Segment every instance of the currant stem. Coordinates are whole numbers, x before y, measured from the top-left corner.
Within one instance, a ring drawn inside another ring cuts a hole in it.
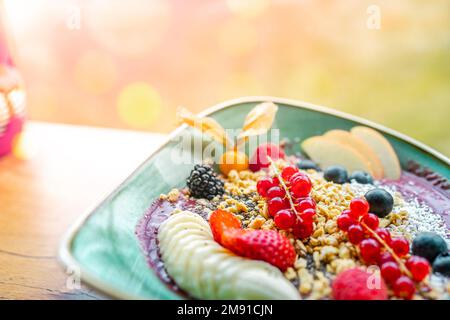
[[[288,198],[291,208],[295,214],[296,211],[295,206],[295,205],[292,198],[288,188],[285,183],[279,171],[271,157],[267,156],[268,159],[272,168],[273,169],[275,174],[279,180],[281,185],[286,193],[286,197]],[[297,218],[301,219],[300,217]]]
[[[362,221],[360,221],[361,225],[367,229],[377,241],[381,243],[385,248],[392,256],[394,258],[401,268],[404,274],[405,274],[409,277],[412,278],[412,274],[411,273],[406,266],[403,261],[387,243],[373,230],[369,227]]]

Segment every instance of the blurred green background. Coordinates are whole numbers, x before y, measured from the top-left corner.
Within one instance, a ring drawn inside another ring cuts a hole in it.
[[[167,132],[175,128],[175,108],[182,105],[196,112],[226,99],[250,95],[271,95],[302,100],[331,107],[381,123],[428,144],[450,156],[450,0],[423,1],[417,0],[376,1],[354,0],[339,1],[325,0],[182,0],[127,0],[58,1],[44,0],[5,0],[5,8],[9,18],[10,34],[15,44],[15,57],[28,86],[30,118],[40,120]]]

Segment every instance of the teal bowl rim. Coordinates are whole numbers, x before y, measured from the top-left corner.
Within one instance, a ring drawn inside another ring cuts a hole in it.
[[[121,183],[98,204],[94,206],[79,217],[63,236],[58,252],[58,258],[63,267],[76,267],[82,276],[82,282],[104,294],[113,298],[124,299],[141,299],[141,297],[132,295],[116,288],[108,283],[98,279],[95,275],[87,270],[83,269],[71,252],[72,243],[74,239],[86,220],[102,205],[107,202],[115,196],[122,186],[126,184],[136,172],[156,154],[174,137],[187,127],[186,125],[181,125],[169,134],[165,140],[157,147],[143,163],[139,166]],[[213,106],[200,113],[202,117],[210,115],[220,110],[244,103],[258,103],[268,101],[274,102],[276,104],[282,104],[332,115],[341,118],[357,122],[402,140],[422,150],[450,167],[450,159],[439,152],[412,138],[387,127],[365,119],[326,107],[306,102],[291,99],[268,96],[249,96],[228,100]]]

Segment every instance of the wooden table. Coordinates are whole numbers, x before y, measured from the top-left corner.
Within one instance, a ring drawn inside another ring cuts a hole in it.
[[[69,276],[57,261],[57,249],[62,235],[80,214],[99,201],[132,172],[163,140],[163,135],[120,130],[106,129],[43,123],[29,122],[26,127],[24,140],[29,147],[28,152],[29,159],[19,159],[12,155],[0,159],[0,299],[100,299],[105,297],[94,291],[83,286],[79,289],[69,289],[67,284]]]

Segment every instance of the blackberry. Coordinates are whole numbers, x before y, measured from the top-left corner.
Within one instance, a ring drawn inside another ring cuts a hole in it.
[[[191,172],[189,177],[187,180],[187,185],[190,191],[191,196],[195,198],[203,198],[211,200],[216,196],[221,195],[225,192],[224,185],[223,181],[218,178],[213,170],[211,166],[197,164]]]

